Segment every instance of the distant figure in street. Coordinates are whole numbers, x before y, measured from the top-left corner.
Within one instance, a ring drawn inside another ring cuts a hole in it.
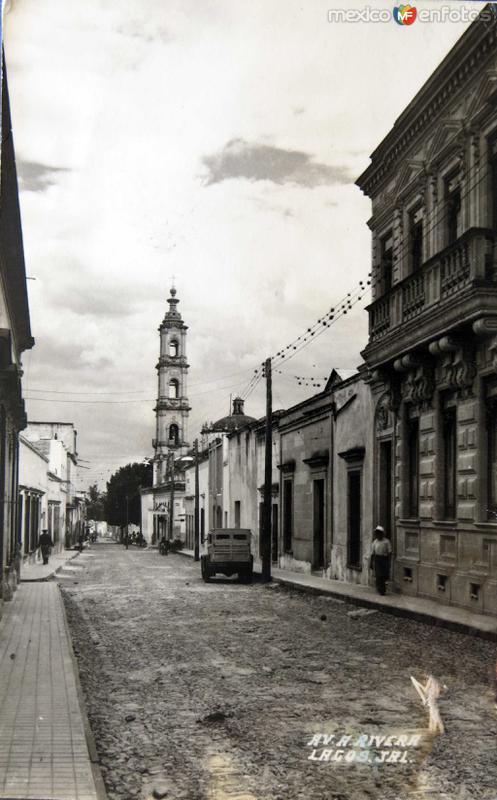
[[[49,564],[49,557],[53,546],[53,542],[49,534],[47,529],[44,529],[39,539],[38,545],[40,547],[43,560],[43,564]]]
[[[377,590],[380,595],[385,595],[386,591],[386,582],[389,578],[390,570],[390,557],[392,550],[390,540],[385,537],[385,532],[383,526],[377,526],[374,532],[374,536],[371,551],[371,567],[375,573],[375,582]]]
[[[82,531],[79,533],[78,540],[78,544],[80,552],[84,551],[83,550],[84,544],[85,539],[84,534]]]
[[[161,555],[167,555],[168,553],[169,547],[169,543],[164,533],[159,543],[159,551]]]

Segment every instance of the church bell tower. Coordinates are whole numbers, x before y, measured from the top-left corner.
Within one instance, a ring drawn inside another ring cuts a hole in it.
[[[173,286],[168,299],[169,308],[159,328],[160,338],[160,357],[157,365],[158,377],[158,398],[156,408],[156,437],[153,441],[154,453],[154,486],[167,482],[167,461],[171,453],[176,457],[183,455],[188,447],[187,436],[187,425],[190,408],[187,397],[187,372],[189,368],[186,355],[186,333],[188,328],[184,323],[178,310],[179,301],[176,290]]]

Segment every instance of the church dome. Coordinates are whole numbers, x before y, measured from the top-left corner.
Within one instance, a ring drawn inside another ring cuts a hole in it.
[[[244,413],[244,401],[239,396],[233,400],[233,410],[231,414],[222,418],[213,424],[209,432],[232,433],[250,423],[258,421],[253,417],[249,416]]]

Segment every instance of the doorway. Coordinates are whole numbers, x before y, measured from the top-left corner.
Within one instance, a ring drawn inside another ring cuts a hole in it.
[[[278,504],[272,504],[272,561],[277,563],[278,559]]]
[[[387,537],[391,539],[392,531],[392,441],[385,441],[380,443],[379,458],[379,475],[380,479],[379,490],[379,507],[378,524],[384,528]]]
[[[348,566],[356,569],[361,567],[361,471],[355,470],[348,473]]]
[[[325,519],[325,484],[324,479],[314,479],[313,484],[313,569],[323,569],[325,565],[324,555],[325,537],[324,523]]]

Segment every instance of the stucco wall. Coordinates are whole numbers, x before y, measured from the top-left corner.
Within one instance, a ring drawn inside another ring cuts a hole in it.
[[[334,475],[333,498],[333,540],[329,576],[333,579],[344,580],[355,583],[368,584],[370,580],[368,565],[373,527],[373,500],[374,412],[373,399],[369,385],[359,376],[352,381],[348,381],[345,387],[335,390],[336,417],[334,425],[333,470]],[[352,569],[348,567],[347,549],[349,525],[348,500],[348,475],[350,470],[361,470],[361,557],[362,569]],[[338,454],[363,449],[364,453],[362,457],[354,458],[349,462]]]

